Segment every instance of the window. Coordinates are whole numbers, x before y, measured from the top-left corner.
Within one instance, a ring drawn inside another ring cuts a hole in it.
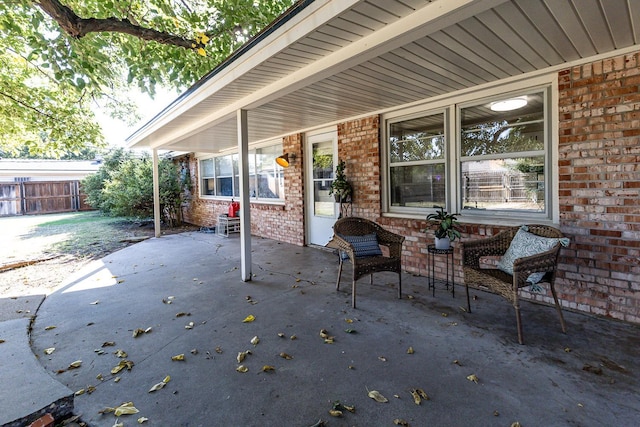
[[[491,111],[491,104],[484,103],[460,109],[461,140],[462,210],[510,211],[526,213],[545,212],[545,142],[544,93],[540,92],[526,95],[527,104],[523,107],[510,111]]]
[[[421,208],[431,208],[445,205],[446,176],[445,171],[445,151],[446,143],[444,127],[444,113],[430,115],[391,123],[389,128],[390,164],[390,200],[391,206]]]
[[[276,157],[282,153],[282,145],[278,144],[250,150],[249,155],[249,187],[250,197],[254,199],[269,199],[273,200],[284,199],[284,182],[283,171],[275,162]],[[240,197],[238,155],[236,153],[200,160],[201,189],[199,193],[203,196]]]
[[[406,115],[401,112],[390,114],[386,120],[387,158],[388,167],[386,183],[387,212],[425,215],[440,207],[468,215],[510,218],[517,217],[543,220],[552,218],[549,203],[551,168],[549,144],[547,140],[550,133],[547,106],[551,88],[545,88],[516,93],[512,96],[501,95],[458,104],[453,99],[439,111]],[[494,111],[495,103],[516,96],[527,104],[512,110]],[[448,132],[455,127],[457,132]]]

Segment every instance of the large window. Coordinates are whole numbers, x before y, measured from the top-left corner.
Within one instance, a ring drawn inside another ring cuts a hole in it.
[[[282,144],[278,144],[250,150],[249,155],[249,190],[251,199],[275,200],[284,199],[284,181],[282,168],[276,164],[275,159],[282,153]],[[238,155],[237,153],[200,160],[201,196],[240,197]]]
[[[539,92],[516,98],[526,100],[525,106],[509,111],[493,111],[492,107],[496,103],[484,103],[460,109],[461,143],[462,210],[479,209],[492,211],[545,212],[545,136],[544,93]]]
[[[399,114],[386,120],[387,158],[387,212],[425,215],[440,207],[472,216],[516,217],[551,219],[549,206],[550,158],[547,101],[549,94],[547,88],[518,93],[508,96],[500,95],[460,104],[452,103],[436,112],[403,116]],[[521,104],[517,108],[509,109],[498,102],[516,98]],[[455,132],[447,131],[455,127]]]

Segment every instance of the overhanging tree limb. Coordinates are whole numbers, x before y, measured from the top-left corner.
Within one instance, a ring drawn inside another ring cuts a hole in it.
[[[39,0],[36,3],[41,9],[55,20],[66,33],[75,38],[79,39],[92,32],[117,32],[131,35],[144,40],[191,49],[195,49],[203,47],[201,43],[168,33],[155,30],[137,25],[126,19],[120,19],[112,17],[100,19],[94,18],[81,18],[74,11],[62,4],[57,0]]]

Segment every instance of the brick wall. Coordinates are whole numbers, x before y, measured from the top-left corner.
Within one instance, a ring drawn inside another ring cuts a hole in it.
[[[285,200],[284,205],[279,204],[251,203],[251,231],[252,235],[268,238],[297,245],[304,245],[304,208],[303,197],[304,193],[302,161],[302,135],[297,134],[283,138],[283,153],[293,153],[296,157],[292,165],[284,170]],[[216,225],[218,215],[227,213],[230,201],[226,200],[220,200],[204,199],[199,197],[198,159],[192,155],[176,159],[176,161],[188,165],[192,182],[192,190],[190,200],[183,209],[183,215],[185,222],[201,226],[212,227]]]
[[[561,252],[561,273],[558,278],[559,291],[564,305],[574,309],[640,324],[640,69],[640,52],[585,64],[561,71],[559,75],[559,126],[560,221],[562,230],[573,240],[570,248]]]
[[[338,158],[346,163],[345,173],[354,190],[353,197],[353,215],[370,219],[375,221],[380,217],[381,209],[380,141],[380,119],[378,115],[339,124],[337,129],[338,137]]]

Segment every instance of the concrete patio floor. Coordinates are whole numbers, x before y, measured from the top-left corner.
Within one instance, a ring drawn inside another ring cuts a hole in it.
[[[403,274],[403,299],[396,299],[397,274],[375,274],[373,287],[363,278],[358,285],[358,309],[351,309],[349,268],[340,292],[334,290],[338,259],[328,251],[253,238],[253,281],[240,281],[240,241],[236,238],[225,239],[206,233],[184,233],[138,243],[95,262],[42,303],[31,329],[31,349],[50,376],[73,391],[95,387],[95,391],[75,396],[75,413],[91,426],[113,426],[117,420],[133,427],[139,417],[149,418],[144,426],[311,426],[323,419],[327,426],[392,426],[395,418],[405,420],[412,426],[508,426],[517,421],[523,426],[631,426],[640,424],[639,327],[565,311],[568,333],[563,335],[554,308],[523,302],[524,346],[518,344],[513,309],[505,300],[485,292],[473,291],[472,313],[464,312],[464,287],[457,286],[455,299],[440,286],[433,298],[426,278]],[[101,409],[118,406],[131,401],[140,413],[115,417],[113,413],[100,414]],[[335,401],[356,407],[338,419],[328,414]],[[416,406],[409,390],[421,387],[431,398]],[[237,372],[237,354],[250,349],[244,363],[247,373]],[[390,401],[381,404],[368,397],[368,391],[377,390]],[[124,359],[135,365],[114,375],[110,371]],[[171,380],[163,388],[150,394],[149,389],[169,375]],[[330,345],[319,336],[321,328],[336,338]],[[114,355],[119,348],[127,353],[126,359]],[[68,369],[70,363],[81,360],[80,368]],[[151,330],[133,338],[134,329]],[[185,361],[172,361],[172,356],[184,354]],[[54,347],[56,351],[46,356],[43,350]],[[256,316],[253,322],[242,322],[249,315]],[[292,356],[290,360],[280,357],[281,352]],[[263,373],[264,365],[276,368]],[[467,378],[476,375],[477,384]]]

